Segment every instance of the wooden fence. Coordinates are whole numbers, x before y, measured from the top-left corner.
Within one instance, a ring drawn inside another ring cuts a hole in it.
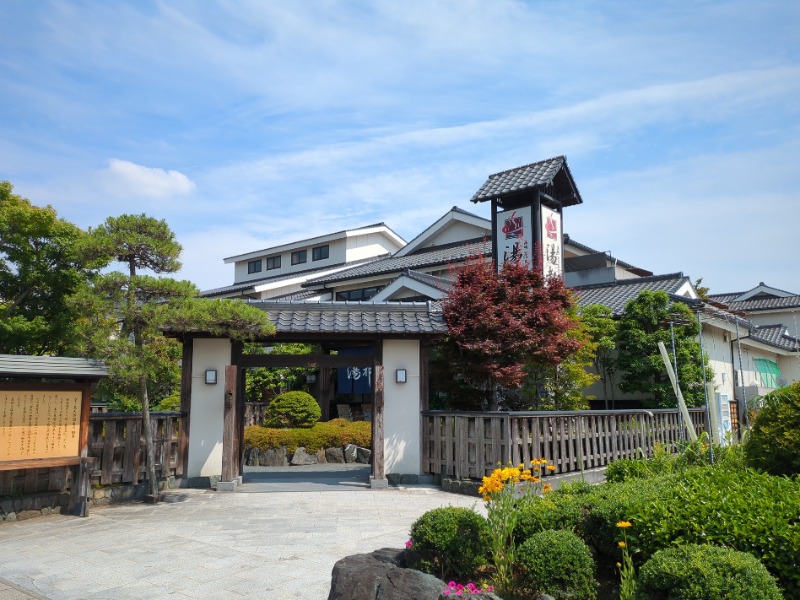
[[[127,484],[138,484],[146,479],[146,453],[140,413],[92,412],[90,416],[89,427],[88,456],[96,458],[95,466],[90,475],[92,485]],[[184,475],[184,452],[180,443],[180,431],[185,413],[175,412],[162,413],[151,413],[151,426],[153,433],[157,477],[161,479],[171,476],[180,477]],[[23,494],[60,491],[69,486],[68,469],[63,467],[54,467],[0,472],[0,495]]]
[[[524,463],[528,466],[533,459],[546,458],[555,468],[554,474],[573,472],[604,466],[616,459],[651,455],[656,444],[674,447],[681,438],[679,414],[676,408],[652,410],[536,412],[493,412],[489,413],[426,411],[422,412],[423,469],[426,473],[461,478],[480,478],[489,474],[499,465]],[[706,411],[702,409],[688,409],[697,434],[706,431]]]
[[[133,485],[146,479],[146,454],[141,415],[137,413],[109,413],[91,413],[88,446],[88,455],[97,458],[96,467],[91,473],[92,483],[106,485],[120,483]],[[182,477],[184,467],[184,458],[179,439],[183,413],[177,412],[150,413],[154,445],[156,473],[159,480],[171,476]]]

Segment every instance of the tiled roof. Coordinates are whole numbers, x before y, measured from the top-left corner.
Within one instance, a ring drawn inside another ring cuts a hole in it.
[[[756,297],[742,301],[735,301],[732,299],[739,296],[733,294],[719,294],[708,297],[713,300],[727,305],[732,310],[745,312],[789,308],[796,308],[800,307],[800,295],[796,295],[785,297]],[[729,299],[720,299],[724,297]]]
[[[609,307],[615,315],[620,315],[624,310],[627,303],[638,296],[643,291],[664,291],[670,294],[674,294],[690,280],[681,273],[663,275],[621,280],[612,283],[578,288],[572,290],[576,297],[580,306],[586,306],[594,304],[601,304]],[[690,301],[687,297],[682,299]]]
[[[337,264],[291,272],[280,275],[269,277],[265,277],[218,288],[202,291],[200,295],[203,297],[210,297],[233,293],[249,289],[259,285],[293,279],[304,276],[310,276],[316,273],[321,273],[334,269],[345,267],[348,263],[341,262]],[[348,264],[355,266],[367,264],[388,256],[388,253],[377,257],[371,257],[356,261],[352,261]]]
[[[108,372],[104,363],[93,359],[60,357],[14,355],[0,354],[0,376],[5,377],[15,376],[22,377],[45,377],[65,379],[99,379],[107,376]]]
[[[433,266],[444,265],[465,260],[471,257],[478,251],[484,256],[491,255],[491,242],[480,239],[474,239],[443,246],[439,246],[429,249],[425,249],[406,256],[393,256],[373,262],[369,264],[342,271],[310,280],[303,285],[308,286],[354,279],[403,271],[407,269],[416,269]]]
[[[328,333],[384,335],[436,335],[446,333],[447,328],[438,304],[423,302],[303,302],[259,301],[250,304],[264,310],[279,333]]]
[[[403,273],[410,278],[419,282],[441,290],[448,290],[453,283],[448,279],[427,274],[417,271],[408,269]]]
[[[566,165],[566,158],[562,155],[491,175],[471,199],[472,202],[480,202],[503,196],[541,187],[551,185],[559,172],[563,168],[568,170],[566,174],[575,194],[570,204],[577,204],[582,202]]]
[[[751,330],[750,337],[757,340],[776,347],[793,352],[800,351],[800,341],[793,337],[788,335],[784,325],[778,324],[776,325],[769,325],[756,327]]]

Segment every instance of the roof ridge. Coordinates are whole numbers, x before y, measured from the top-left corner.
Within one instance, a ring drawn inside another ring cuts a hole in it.
[[[559,155],[553,157],[537,161],[495,173],[489,175],[489,178],[513,172],[519,170],[546,163],[553,161],[561,160],[566,162],[566,155]]]
[[[682,273],[684,272],[677,272],[673,273],[625,279],[618,279],[613,282],[582,286],[574,289],[590,289],[608,287],[631,285],[673,279],[690,279]]]

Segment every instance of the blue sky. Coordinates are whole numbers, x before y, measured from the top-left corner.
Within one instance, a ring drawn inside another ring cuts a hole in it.
[[[782,0],[641,2],[468,0],[340,1],[52,1],[4,0],[0,5],[0,176],[37,204],[52,204],[61,216],[83,227],[98,225],[108,216],[143,212],[167,220],[184,247],[182,275],[204,289],[231,284],[234,270],[222,258],[314,235],[384,221],[408,241],[454,205],[488,217],[488,208],[468,202],[490,173],[565,154],[585,203],[565,210],[565,230],[580,242],[657,273],[682,271],[718,292],[746,290],[761,281],[800,294],[800,270],[796,265],[800,188],[800,3]]]

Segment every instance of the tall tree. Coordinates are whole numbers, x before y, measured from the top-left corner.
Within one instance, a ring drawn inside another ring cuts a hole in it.
[[[150,414],[150,395],[153,374],[163,367],[163,329],[178,331],[203,331],[228,335],[243,340],[271,333],[273,329],[264,312],[239,302],[199,299],[197,288],[189,282],[141,273],[146,270],[157,275],[176,272],[180,267],[180,246],[165,221],[142,214],[108,218],[102,226],[89,230],[89,240],[85,247],[86,255],[118,261],[126,266],[126,273],[114,272],[98,275],[80,298],[86,313],[94,322],[85,324],[90,333],[88,343],[108,362],[112,379],[129,386],[131,380],[136,381],[141,406],[147,453],[147,465],[151,496],[156,499],[158,495]]]
[[[678,366],[678,379],[684,398],[688,406],[700,406],[704,401],[703,376],[700,347],[696,338],[697,326],[696,318],[687,305],[679,301],[673,302],[664,291],[643,291],[639,296],[628,303],[619,323],[617,367],[620,373],[620,388],[623,392],[644,394],[644,404],[650,407],[677,407],[677,400],[671,385],[657,345],[660,340],[671,353],[672,343],[670,323],[674,331],[675,349]],[[706,379],[710,381],[714,374],[706,365]]]
[[[64,354],[70,348],[76,314],[70,309],[68,298],[88,276],[93,265],[81,259],[78,246],[85,234],[78,227],[58,217],[55,210],[50,206],[40,207],[13,193],[13,186],[7,181],[0,181],[0,353],[43,355],[50,354],[55,355]]]
[[[526,366],[533,362],[540,365],[556,365],[580,348],[580,341],[567,333],[577,324],[568,311],[571,306],[571,297],[560,279],[545,279],[540,272],[515,261],[506,262],[499,272],[490,264],[477,257],[456,271],[456,279],[442,307],[449,334],[439,348],[439,354],[454,380],[481,392],[488,401],[490,409],[497,409],[497,396],[502,396],[505,389],[519,389],[526,376]]]
[[[527,410],[580,410],[589,408],[588,401],[593,398],[585,394],[584,390],[589,387],[599,378],[588,370],[596,351],[596,344],[591,338],[584,323],[575,318],[575,326],[566,333],[567,337],[577,341],[579,345],[576,350],[564,357],[561,362],[541,364],[536,362],[529,363],[527,367],[527,376],[522,389],[521,403],[517,408]],[[574,309],[570,309],[570,314],[575,315]]]
[[[594,351],[590,362],[602,384],[606,410],[614,408],[614,386],[613,377],[616,370],[616,364],[614,354],[616,348],[618,331],[618,324],[610,307],[598,304],[583,307],[579,310],[580,319],[594,345]]]

